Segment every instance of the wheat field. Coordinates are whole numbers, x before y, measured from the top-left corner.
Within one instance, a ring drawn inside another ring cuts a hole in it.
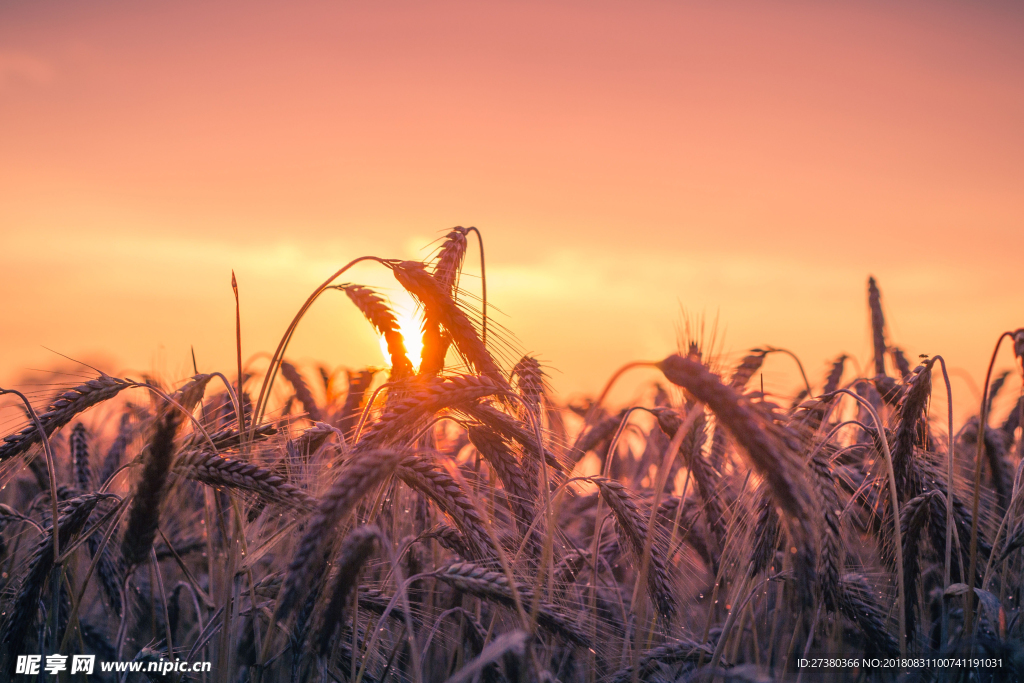
[[[380,292],[344,281],[346,266],[311,295],[271,356],[178,381],[98,375],[50,394],[3,391],[24,417],[0,444],[0,667],[13,680],[18,655],[90,653],[106,661],[207,661],[210,672],[61,675],[65,680],[348,681],[613,683],[710,680],[1012,681],[1024,671],[1024,630],[1020,609],[1024,520],[1021,491],[1021,422],[1024,400],[1006,395],[1020,373],[1024,330],[1007,331],[995,347],[1013,351],[1016,371],[988,374],[974,418],[954,425],[948,371],[940,355],[914,362],[888,341],[879,285],[870,278],[866,297],[874,351],[863,369],[841,354],[824,378],[801,374],[803,387],[795,396],[764,395],[757,378],[765,361],[800,364],[786,349],[752,348],[736,367],[725,366],[700,325],[689,325],[677,348],[658,361],[627,360],[607,386],[629,382],[635,367],[659,372],[638,405],[612,406],[603,395],[565,405],[553,396],[539,360],[518,354],[511,334],[489,321],[486,294],[460,287],[460,274],[480,232],[456,227],[426,263],[371,258],[419,302],[423,323],[414,341]],[[381,337],[390,361],[386,367],[355,368],[293,363],[287,345],[305,312],[320,296],[346,296]]]

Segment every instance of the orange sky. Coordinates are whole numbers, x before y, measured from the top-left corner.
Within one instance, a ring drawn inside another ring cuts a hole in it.
[[[524,349],[541,355],[563,394],[595,390],[622,361],[663,357],[674,345],[681,309],[718,318],[732,359],[754,344],[775,344],[799,353],[815,381],[839,351],[869,359],[865,283],[869,272],[879,278],[894,341],[912,353],[940,353],[978,378],[999,331],[1024,325],[1021,267],[1024,239],[1024,9],[1010,3],[641,3],[379,3],[37,2],[13,0],[0,4],[0,382],[56,362],[45,346],[82,359],[107,358],[111,369],[188,374],[193,344],[202,370],[231,369],[234,361],[231,268],[241,285],[245,355],[273,348],[294,312],[317,283],[354,256],[413,257],[452,225],[477,225],[486,237],[490,298]],[[292,356],[350,365],[382,362],[375,338],[340,295],[321,302],[299,331]],[[781,357],[766,366],[765,385],[781,392],[793,389],[791,370]],[[380,269],[366,266],[353,279],[396,288]]]

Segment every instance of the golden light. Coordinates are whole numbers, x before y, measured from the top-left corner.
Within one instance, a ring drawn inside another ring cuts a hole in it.
[[[418,371],[421,360],[422,350],[422,310],[417,307],[411,297],[406,292],[402,292],[392,298],[392,308],[399,326],[399,330],[404,340],[406,355],[413,367]],[[380,335],[379,342],[385,362],[390,366],[391,360],[386,341],[384,337]]]

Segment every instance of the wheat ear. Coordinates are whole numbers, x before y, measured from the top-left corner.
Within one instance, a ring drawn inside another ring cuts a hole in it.
[[[443,288],[426,270],[422,263],[410,261],[395,263],[392,269],[397,280],[423,304],[428,317],[434,317],[449,334],[459,351],[474,368],[478,372],[497,382],[505,392],[511,390],[502,372],[479,336],[473,324],[468,317]]]
[[[103,375],[64,392],[51,402],[44,413],[39,416],[43,431],[48,436],[71,421],[76,415],[95,405],[111,398],[123,390],[138,385],[131,381]],[[34,424],[16,433],[4,438],[0,450],[0,463],[23,453],[40,440],[41,436]]]
[[[322,414],[308,386],[296,367],[288,361],[282,361],[280,367],[281,373],[284,377],[292,386],[296,396],[302,405],[305,412],[309,419],[313,422],[319,422],[323,420]]]
[[[318,643],[319,652],[322,657],[327,654],[331,639],[337,627],[342,621],[345,609],[356,583],[360,570],[373,553],[380,538],[380,531],[374,526],[368,525],[357,528],[348,534],[342,544],[335,563],[337,568],[332,587],[329,592],[330,598],[324,611],[318,637],[313,639]]]
[[[183,454],[174,462],[174,472],[189,479],[211,486],[243,490],[253,492],[263,500],[306,511],[310,511],[316,508],[317,502],[312,496],[290,483],[281,475],[256,465],[203,450],[194,450]]]
[[[319,505],[293,555],[277,606],[276,617],[280,621],[290,614],[305,595],[310,584],[310,577],[321,575],[324,560],[320,551],[336,526],[370,490],[390,475],[404,454],[393,450],[372,450],[354,454],[341,473],[338,479],[319,501]]]
[[[5,624],[0,642],[6,646],[9,658],[21,653],[24,639],[35,618],[38,609],[40,593],[54,566],[54,556],[52,550],[52,540],[53,530],[51,526],[38,542],[19,592]],[[73,499],[66,503],[58,521],[59,537],[61,547],[67,545],[73,536],[81,531],[98,502],[108,496],[100,494],[87,494]],[[60,589],[56,586],[51,586],[52,592]]]
[[[159,524],[161,505],[164,499],[167,479],[174,453],[174,438],[181,421],[181,413],[168,405],[157,421],[156,428],[147,449],[142,474],[136,487],[128,513],[127,525],[121,544],[122,554],[126,567],[129,571],[147,559]]]

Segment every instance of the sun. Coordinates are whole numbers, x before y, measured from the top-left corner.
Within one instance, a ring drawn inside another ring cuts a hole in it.
[[[395,297],[392,301],[392,310],[395,316],[401,334],[403,338],[407,357],[415,370],[419,370],[422,354],[422,329],[423,321],[422,312],[407,294],[404,298]],[[391,360],[386,341],[382,334],[379,338],[380,349],[386,362],[390,365]]]

